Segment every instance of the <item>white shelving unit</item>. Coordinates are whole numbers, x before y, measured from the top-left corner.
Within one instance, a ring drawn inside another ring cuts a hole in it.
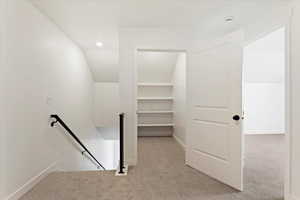
[[[138,95],[137,99],[138,109],[137,113],[138,115],[138,136],[168,136],[172,135],[174,125],[173,120],[173,115],[174,113],[172,109],[173,99],[172,95],[173,83],[147,83],[143,82],[137,84],[138,88]]]
[[[136,127],[138,132],[138,136],[171,136],[174,134],[183,138],[185,137],[185,131],[186,93],[186,57],[185,52],[161,51],[144,51],[142,50],[137,52],[136,57],[136,97],[136,106],[137,122]]]
[[[139,111],[136,113],[141,114],[173,114],[174,112],[175,111],[169,110],[170,111],[166,110],[162,110],[150,111],[144,110],[146,111]]]
[[[173,124],[138,124],[138,127],[172,127],[175,125]]]
[[[148,101],[163,100],[168,100],[172,101],[173,99],[173,97],[138,97],[138,99],[136,100],[143,101],[141,100],[147,101],[148,99]]]
[[[150,86],[155,87],[173,87],[173,84],[171,83],[138,83],[138,86],[141,87],[146,87],[147,86],[152,87]]]

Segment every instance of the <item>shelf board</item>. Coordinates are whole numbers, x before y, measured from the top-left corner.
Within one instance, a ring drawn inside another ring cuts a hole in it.
[[[138,124],[138,127],[172,127],[175,125],[173,124]]]
[[[138,97],[137,100],[171,100],[172,102],[173,98],[174,97]]]
[[[138,86],[142,86],[155,87],[161,87],[159,86],[164,87],[173,87],[173,84],[171,83],[138,83]]]
[[[173,114],[174,112],[175,111],[163,110],[158,110],[156,111],[137,111],[138,114]]]

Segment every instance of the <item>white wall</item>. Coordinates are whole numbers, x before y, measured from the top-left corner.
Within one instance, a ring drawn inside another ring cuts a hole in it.
[[[61,128],[49,128],[49,115],[53,113],[59,114],[71,128],[95,154],[97,158],[109,167],[113,156],[113,152],[104,152],[110,148],[110,144],[105,142],[95,128],[92,119],[92,108],[94,83],[82,51],[42,14],[25,0],[6,0],[7,5],[5,9],[7,16],[5,27],[5,44],[1,43],[1,48],[5,48],[5,62],[1,64],[1,99],[4,103],[1,107],[1,116],[5,116],[4,121],[4,135],[1,139],[4,143],[7,151],[3,163],[1,159],[1,167],[4,167],[5,177],[5,189],[4,196],[12,195],[31,179],[50,166],[57,164],[58,168],[69,170],[96,169],[96,167],[84,157],[71,144]]]
[[[245,114],[244,127],[244,132],[247,134],[281,134],[285,132],[285,111],[284,90],[285,60],[285,29],[282,28],[250,44],[244,48],[244,110]]]
[[[119,107],[120,103],[119,88],[119,83],[111,82],[113,83],[96,82],[94,88],[95,86],[94,103],[94,117],[95,125],[98,127],[118,127],[120,109]]]
[[[291,168],[290,166],[291,172],[290,176],[291,190],[290,192],[293,199],[290,200],[300,200],[300,166],[300,133],[299,135],[300,129],[300,103],[299,105],[300,99],[300,65],[300,26],[299,22],[300,14],[300,2],[295,0],[295,7],[293,10],[291,26],[291,37],[290,41],[291,51],[291,68],[289,73],[291,78],[290,83],[290,101],[291,105],[290,112],[291,112],[289,116],[291,121],[290,123],[291,141]]]
[[[173,95],[174,99],[173,104],[174,116],[173,118],[175,126],[174,127],[174,137],[183,145],[185,145],[186,129],[185,131],[186,125],[186,54],[181,52],[178,56],[176,65],[174,69],[173,76]]]

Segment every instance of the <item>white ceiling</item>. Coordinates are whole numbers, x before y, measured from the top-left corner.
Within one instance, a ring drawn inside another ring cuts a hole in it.
[[[85,51],[88,62],[93,72],[95,81],[103,82],[118,81],[118,30],[122,27],[153,27],[176,28],[192,28],[206,34],[222,34],[261,21],[268,19],[273,22],[271,15],[277,14],[277,11],[286,6],[291,0],[29,0],[45,14],[51,18],[57,25]],[[229,24],[224,21],[225,16],[234,16],[234,21]],[[94,44],[98,41],[103,42],[103,48],[97,48]],[[257,34],[259,30],[255,31],[251,30],[251,34]]]

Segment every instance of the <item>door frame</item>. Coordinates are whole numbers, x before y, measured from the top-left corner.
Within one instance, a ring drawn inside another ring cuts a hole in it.
[[[291,160],[292,162],[291,156],[292,152],[291,145],[292,136],[291,131],[291,81],[291,63],[290,65],[291,57],[291,53],[290,49],[291,43],[290,44],[291,34],[291,13],[292,15],[291,11],[288,18],[288,22],[284,25],[285,29],[285,132],[286,130],[285,137],[285,169],[284,194],[284,198],[285,200],[289,200],[291,195]]]

